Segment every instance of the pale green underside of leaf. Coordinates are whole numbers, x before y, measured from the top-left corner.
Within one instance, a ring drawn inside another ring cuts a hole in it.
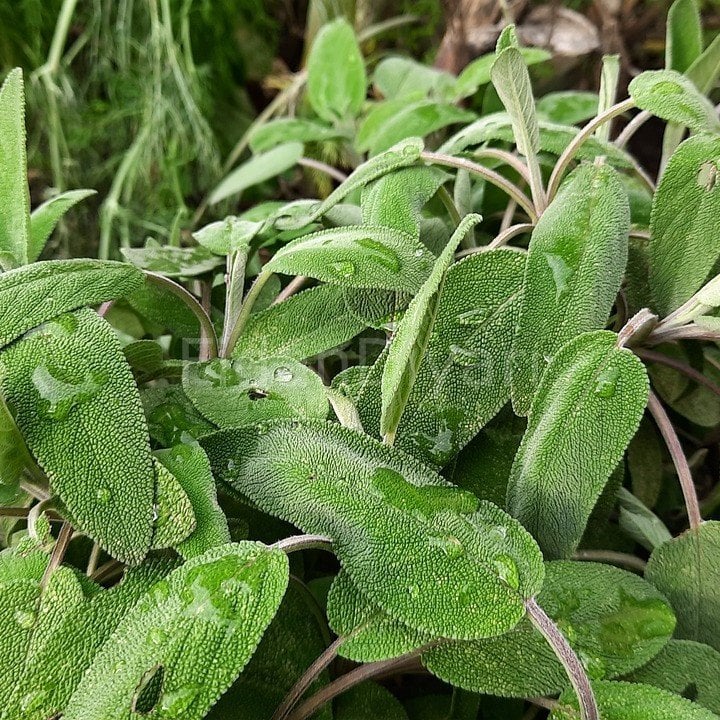
[[[665,67],[684,74],[702,53],[703,45],[701,18],[696,0],[674,0],[668,12],[667,21]]]
[[[17,422],[29,447],[48,476],[54,491],[59,495],[77,528],[85,532],[115,557],[128,563],[137,563],[145,556],[151,541],[155,481],[145,420],[137,389],[112,328],[93,311],[85,309],[61,316],[4,350],[0,357],[5,373],[2,379],[2,393],[15,409]]]
[[[518,414],[527,414],[538,383],[549,361],[562,345],[580,333],[603,328],[621,284],[627,260],[630,215],[627,197],[615,171],[607,166],[584,165],[574,172],[541,218],[533,231],[529,246],[520,316],[512,353],[512,393],[513,407]]]
[[[338,139],[344,137],[341,129],[332,127],[310,120],[302,118],[277,118],[260,126],[251,132],[249,139],[249,144],[254,153],[264,152],[284,143],[291,142],[324,142]]]
[[[418,62],[410,58],[401,56],[389,56],[382,59],[375,68],[373,75],[373,85],[381,93],[384,98],[393,99],[421,92],[426,95],[445,99],[452,91],[455,79],[452,74]]]
[[[566,344],[555,356],[545,372],[530,410],[528,427],[514,462],[509,482],[507,504],[509,510],[533,535],[548,558],[566,557],[575,549],[583,534],[588,518],[607,481],[636,431],[646,405],[648,393],[647,374],[641,361],[630,351],[616,347],[616,334],[604,331],[583,334]]]

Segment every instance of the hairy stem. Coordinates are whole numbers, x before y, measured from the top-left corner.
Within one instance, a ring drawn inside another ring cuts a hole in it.
[[[668,448],[677,473],[687,510],[690,528],[697,529],[703,522],[696,491],[689,465],[676,432],[660,401],[654,393],[650,390],[648,402],[648,409],[653,417]]]
[[[220,357],[227,357],[227,351],[231,330],[236,322],[242,306],[242,297],[244,286],[247,255],[247,249],[242,249],[228,255],[227,261],[226,286],[226,298],[225,315],[220,346]]]
[[[225,357],[231,356],[235,346],[250,316],[254,304],[267,281],[273,274],[263,268],[256,278],[247,294],[238,314],[236,320],[229,333],[225,349]]]
[[[281,550],[288,554],[299,551],[317,549],[332,552],[332,540],[330,537],[321,535],[296,535],[278,541],[272,544],[272,548]]]
[[[590,682],[583,667],[571,646],[552,620],[538,604],[533,597],[524,601],[528,616],[535,627],[540,632],[551,647],[563,666],[578,698],[582,720],[601,720]]]
[[[298,165],[321,172],[341,183],[347,179],[347,175],[339,170],[328,164],[312,158],[303,157],[298,161]]]
[[[527,165],[518,157],[510,152],[493,148],[482,148],[473,153],[474,157],[480,159],[487,158],[499,160],[516,170],[522,179],[529,185],[531,181],[530,173]]]
[[[307,276],[296,276],[276,297],[271,304],[274,305],[281,303],[293,295],[301,289],[309,279]]]
[[[716,395],[720,396],[720,387],[711,380],[691,366],[677,359],[656,351],[641,349],[637,349],[635,352],[641,359],[661,364],[676,370],[697,383],[704,386]]]
[[[630,554],[621,552],[606,550],[578,550],[574,555],[575,558],[582,561],[597,562],[610,564],[628,568],[643,574],[647,563],[642,559]]]
[[[48,565],[41,581],[41,587],[45,588],[50,577],[55,570],[61,565],[73,534],[73,529],[70,523],[65,522],[61,528],[56,542],[50,557]]]

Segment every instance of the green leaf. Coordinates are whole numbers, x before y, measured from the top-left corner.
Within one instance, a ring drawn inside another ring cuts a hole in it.
[[[138,392],[113,329],[91,310],[81,310],[54,319],[2,352],[0,360],[5,371],[2,381],[2,393],[15,410],[17,423],[30,449],[48,476],[54,491],[59,495],[77,527],[85,532],[116,558],[129,563],[137,563],[146,555],[151,539],[155,480],[146,427]]]
[[[375,720],[379,718],[386,720],[407,720],[408,716],[399,700],[388,690],[383,686],[373,682],[367,681],[352,688],[338,697],[334,704],[334,720]]]
[[[137,712],[144,680],[159,672],[161,681],[155,697],[146,698],[149,713],[192,720],[202,718],[248,662],[281,601],[288,581],[288,566],[285,554],[256,543],[222,545],[192,559],[155,585],[121,621],[111,637],[101,650],[70,700],[63,716],[64,720],[124,720]]]
[[[662,487],[664,474],[663,465],[666,456],[656,429],[649,418],[644,418],[641,422],[638,431],[628,447],[627,458],[627,463],[632,483],[632,491],[635,497],[646,506],[650,508],[654,507],[659,497]]]
[[[214,430],[214,426],[203,417],[194,407],[183,391],[182,386],[177,384],[144,388],[141,393],[141,397],[151,438],[162,447],[172,447],[182,442],[190,442]]]
[[[541,217],[532,234],[529,247],[520,317],[512,353],[512,393],[513,407],[518,414],[526,414],[539,381],[550,359],[567,341],[581,333],[604,327],[622,281],[626,263],[630,217],[627,196],[614,170],[607,166],[585,165],[576,170]]]
[[[12,492],[17,488],[26,468],[35,468],[35,462],[27,447],[13,415],[0,392],[0,492]],[[0,383],[2,385],[2,378],[0,374]],[[0,363],[0,373],[3,371]]]
[[[716,681],[720,674],[720,653],[707,645],[689,640],[670,640],[656,657],[642,667],[634,671],[627,679],[633,682],[655,686],[690,699],[715,713],[720,713],[720,686]]]
[[[411,165],[417,162],[424,147],[423,141],[419,138],[407,137],[385,152],[371,158],[357,167],[340,186],[335,189],[326,199],[314,206],[308,214],[297,217],[291,214],[283,214],[282,210],[277,214],[275,222],[276,227],[286,230],[296,230],[310,224],[326,213],[352,192],[394,170]]]
[[[248,188],[278,176],[296,165],[303,153],[303,144],[298,142],[287,142],[259,155],[254,156],[231,171],[210,193],[208,203],[212,205],[234,195],[239,195]]]
[[[496,634],[512,628],[524,614],[523,598],[534,594],[542,584],[542,561],[536,546],[524,529],[499,509],[451,487],[443,487],[440,477],[404,454],[366,436],[334,424],[274,422],[258,427],[221,431],[202,439],[217,478],[256,502],[261,509],[297,525],[305,532],[329,535],[341,563],[361,591],[390,614],[417,629],[447,637],[470,638]]]
[[[331,127],[303,118],[277,118],[258,127],[252,131],[249,137],[249,145],[254,153],[262,153],[286,142],[298,142],[302,143],[331,141],[343,137],[342,131],[338,128]]]
[[[177,551],[187,559],[197,556],[212,548],[230,542],[230,535],[226,518],[218,504],[215,484],[207,456],[199,445],[181,444],[170,449],[157,451],[155,455],[159,461],[179,482],[191,503],[196,525],[195,530],[176,547]]]
[[[42,252],[48,239],[60,220],[75,204],[92,195],[96,194],[95,190],[82,189],[61,193],[37,207],[31,214],[30,218],[28,248],[28,262],[35,262]]]
[[[144,270],[155,272],[168,277],[195,277],[212,271],[224,264],[224,259],[205,247],[182,248],[171,246],[149,245],[143,248],[121,248],[121,253],[128,262]]]
[[[715,36],[699,57],[697,57],[690,67],[686,70],[685,74],[695,85],[701,92],[706,94],[710,92],[714,87],[720,74],[720,37]]]
[[[564,557],[573,551],[581,538],[589,516],[607,481],[637,429],[647,402],[648,384],[645,368],[633,353],[616,345],[617,335],[606,330],[583,334],[566,344],[555,356],[545,372],[530,410],[528,427],[514,462],[508,488],[508,509],[533,534],[546,556],[553,558]]]
[[[717,716],[700,706],[689,701],[684,698],[648,685],[606,681],[593,683],[593,689],[601,716],[603,720],[717,720]],[[549,716],[549,720],[580,720],[580,715],[574,690],[568,689],[561,695],[559,703]]]
[[[95,305],[130,294],[143,286],[143,274],[127,264],[109,261],[77,259],[40,262],[0,274],[0,304],[5,310],[0,318],[0,347],[9,344],[31,329],[56,316],[86,305]]]
[[[196,522],[192,506],[189,499],[182,486],[169,469],[153,457],[155,476],[155,488],[153,534],[151,544],[152,549],[161,549],[174,547],[186,539],[196,529]]]
[[[618,499],[619,513],[618,522],[621,528],[627,535],[650,551],[672,538],[671,534],[662,521],[637,498],[622,486],[618,491]]]
[[[610,566],[593,563],[557,561],[546,563],[546,579],[537,600],[565,635],[591,677],[596,679],[617,677],[643,665],[660,651],[671,636],[675,623],[674,615],[664,598],[650,584],[633,574]],[[562,665],[539,632],[525,619],[509,633],[498,637],[463,643],[443,643],[423,653],[423,663],[431,672],[452,685],[476,692],[511,697],[526,697],[556,694],[568,685],[568,680]]]
[[[30,201],[27,177],[26,136],[25,130],[23,74],[21,68],[16,68],[8,74],[0,90],[0,174],[0,248],[0,268],[7,270],[18,265],[26,264],[28,260],[28,243],[30,235],[30,217],[29,213]]]
[[[676,612],[678,623],[676,633],[677,638],[694,640],[706,643],[720,651],[720,569],[717,562],[720,551],[720,521],[709,521],[661,545],[652,552],[646,571],[646,578],[658,588],[669,600]]]
[[[558,91],[547,94],[537,100],[537,112],[550,122],[570,126],[585,122],[595,116],[598,110],[598,97],[597,93],[582,91]],[[542,134],[542,125],[540,131]]]
[[[201,245],[217,255],[226,255],[240,251],[247,251],[250,242],[261,229],[263,222],[253,222],[240,219],[231,215],[223,220],[211,223],[192,234],[193,238]]]
[[[355,141],[356,149],[361,152],[369,151],[370,155],[375,155],[390,148],[408,136],[424,137],[433,132],[454,124],[470,122],[476,118],[476,114],[449,103],[425,99],[419,99],[412,101],[407,97],[378,103],[367,115],[358,130]]]
[[[187,304],[165,286],[146,281],[138,290],[127,296],[127,303],[140,318],[144,327],[152,334],[158,336],[168,332],[178,338],[196,339],[200,338],[199,320]]]
[[[430,340],[440,303],[445,275],[453,261],[456,249],[469,230],[482,220],[481,216],[474,214],[463,219],[434,265],[431,273],[411,302],[396,331],[385,362],[381,385],[382,402],[381,423],[381,435],[394,437],[413,387]]]
[[[720,121],[712,104],[696,87],[690,79],[673,70],[657,70],[655,71],[646,71],[635,77],[629,84],[628,91],[637,106],[652,113],[658,117],[673,123],[688,127],[695,132],[720,132]]]
[[[447,100],[452,91],[455,78],[449,73],[421,63],[410,58],[399,56],[390,56],[382,59],[377,65],[373,74],[373,83],[376,89],[384,98],[395,99],[410,95],[421,94]]]
[[[232,360],[218,358],[205,362],[187,364],[183,372],[183,389],[197,409],[207,418],[220,427],[235,427],[277,418],[325,419],[330,411],[321,378],[309,368],[290,358],[272,357],[257,361],[243,358]]]
[[[322,118],[329,121],[348,119],[357,115],[361,108],[365,99],[367,82],[364,60],[352,27],[344,18],[339,18],[322,28],[315,38],[307,62],[307,97],[314,111]]]
[[[303,275],[341,286],[370,289],[374,288],[416,292],[429,273],[435,258],[420,241],[400,231],[378,226],[363,226],[348,226],[321,231],[300,237],[279,250],[265,266],[266,271],[292,275]]]
[[[720,254],[720,177],[720,137],[699,135],[690,138],[681,144],[670,159],[653,199],[651,222],[650,263],[650,284],[656,310],[665,316],[687,300],[702,286]]]
[[[702,28],[701,19],[696,0],[675,0],[668,11],[665,56],[665,68],[681,73],[685,73],[701,54],[703,49]]]

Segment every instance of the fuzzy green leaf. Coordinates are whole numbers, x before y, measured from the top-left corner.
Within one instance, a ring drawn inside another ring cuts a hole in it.
[[[270,549],[258,543],[225,544],[192,559],[155,585],[121,621],[98,655],[73,695],[63,715],[64,720],[125,720],[137,712],[143,680],[162,668],[160,685],[157,694],[148,704],[157,715],[193,720],[202,718],[248,662],[281,601],[288,582],[288,558],[280,551]]]
[[[709,521],[661,545],[653,551],[647,566],[646,577],[668,598],[676,612],[678,622],[676,637],[704,642],[720,651],[720,569],[717,560],[720,555],[720,521]]]
[[[544,117],[549,122],[562,124],[566,127],[582,123],[592,118],[597,114],[599,99],[597,93],[584,91],[552,91],[537,100],[537,108],[538,114]],[[542,124],[540,131],[542,135]]]
[[[665,315],[675,309],[692,296],[706,280],[720,254],[720,140],[717,136],[699,135],[690,138],[681,144],[670,159],[654,197],[651,219],[650,266],[650,285],[656,310]]]
[[[314,111],[322,118],[329,121],[346,119],[356,116],[360,110],[365,99],[367,82],[364,60],[352,27],[344,18],[339,18],[323,27],[315,38],[307,62],[307,97]]]
[[[172,447],[182,442],[192,442],[201,436],[211,432],[216,428],[198,412],[184,393],[180,384],[173,384],[144,388],[141,392],[141,397],[148,425],[150,437],[163,448]]]
[[[555,356],[545,372],[530,410],[528,427],[514,462],[508,488],[508,509],[533,535],[548,558],[565,557],[575,549],[582,536],[589,516],[607,481],[637,429],[647,402],[648,382],[644,366],[633,353],[616,345],[617,336],[612,332],[599,331],[583,334],[566,344]]]
[[[644,71],[631,81],[628,88],[629,94],[639,107],[667,121],[688,127],[695,132],[720,132],[720,121],[712,104],[696,87],[692,81],[683,75],[673,70]]]
[[[325,419],[330,411],[322,381],[316,373],[295,360],[280,357],[255,360],[240,358],[233,360],[218,358],[205,362],[187,364],[183,372],[183,389],[198,410],[212,422],[220,427],[235,427],[277,418]]]
[[[79,259],[46,261],[9,271],[0,275],[0,334],[0,346],[6,345],[40,324],[57,316],[83,306],[95,305],[122,297],[135,291],[143,285],[143,274],[127,264],[109,261]]]
[[[427,248],[418,240],[399,231],[379,226],[347,226],[318,232],[298,238],[279,250],[265,266],[267,271],[291,275],[305,275],[333,284],[356,288],[416,291],[430,272],[434,258]]]
[[[0,393],[0,492],[12,492],[17,488],[26,468],[33,467],[35,463],[18,428],[14,416]]]
[[[607,166],[585,165],[576,170],[538,222],[530,240],[519,323],[512,350],[512,393],[513,407],[518,414],[527,414],[538,383],[550,359],[567,341],[581,333],[604,327],[622,281],[627,259],[630,215],[627,197],[615,171]]]
[[[431,273],[411,302],[398,327],[386,358],[381,385],[382,406],[381,417],[381,434],[394,436],[412,390],[431,337],[438,312],[446,273],[454,259],[456,249],[469,230],[482,219],[479,215],[468,215],[461,222],[435,264]]]
[[[366,682],[352,688],[337,699],[334,705],[334,720],[375,720],[379,718],[386,720],[407,720],[408,716],[402,704],[391,692],[381,685],[373,682]]]
[[[421,93],[426,96],[445,98],[451,93],[455,78],[449,73],[402,56],[390,56],[382,59],[377,65],[373,74],[373,84],[384,98],[393,99]]]
[[[16,68],[8,74],[0,90],[0,268],[7,269],[28,263],[28,243],[30,235],[30,202],[27,175],[26,140],[24,110],[25,105],[22,69]]]
[[[96,194],[95,190],[82,189],[61,193],[42,204],[32,211],[30,218],[28,249],[28,262],[35,262],[42,252],[48,239],[58,223],[65,213],[77,203],[90,196]]]
[[[657,654],[671,636],[675,623],[674,615],[664,598],[650,584],[633,574],[613,567],[594,563],[557,561],[546,564],[546,579],[537,600],[564,634],[592,677],[597,679],[618,677],[642,665]],[[443,643],[423,653],[423,664],[434,674],[449,683],[475,692],[512,697],[558,694],[568,683],[564,669],[541,635],[528,620],[523,620],[515,629],[503,636],[465,643]]]
[[[706,94],[713,89],[720,75],[720,37],[715,36],[699,57],[697,57],[690,67],[685,72],[685,74],[701,92]]]
[[[342,130],[302,118],[277,118],[258,127],[252,131],[249,137],[249,144],[254,153],[264,152],[284,143],[291,142],[307,143],[312,142],[322,142],[335,140],[343,136]]]
[[[160,246],[151,244],[143,248],[121,248],[121,252],[128,262],[144,270],[155,272],[170,277],[193,277],[210,272],[224,264],[224,259],[207,248],[201,246],[190,248],[184,248],[169,246]]]
[[[680,73],[685,73],[700,55],[703,49],[702,28],[701,19],[696,0],[675,0],[668,11],[666,40],[665,63],[666,69],[674,70]]]
[[[153,534],[151,545],[152,549],[161,549],[174,547],[183,541],[195,530],[196,524],[192,506],[189,499],[182,486],[175,477],[172,472],[155,458],[153,458],[155,473],[155,488]]]
[[[77,527],[85,532],[117,558],[129,563],[139,563],[149,548],[151,539],[155,480],[145,421],[137,389],[112,328],[91,310],[82,310],[56,318],[2,352],[0,360],[5,371],[2,381],[2,393],[15,409],[17,423],[29,447],[48,476],[54,490],[60,497]]]
[[[193,238],[202,246],[214,253],[220,255],[227,255],[234,252],[243,251],[247,252],[250,242],[263,226],[263,222],[253,222],[230,216],[223,220],[211,223],[193,233]]]

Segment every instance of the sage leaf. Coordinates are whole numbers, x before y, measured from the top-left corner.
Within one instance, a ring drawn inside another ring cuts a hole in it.
[[[165,448],[172,447],[182,442],[192,441],[213,431],[215,427],[198,412],[184,393],[181,384],[172,384],[142,388],[141,397],[151,439],[161,447]]]
[[[515,459],[509,481],[507,503],[509,510],[533,535],[548,558],[564,558],[575,549],[582,536],[589,516],[607,481],[637,429],[647,402],[648,386],[646,371],[640,360],[628,350],[617,347],[615,334],[606,330],[583,334],[566,344],[555,356],[544,374],[530,410],[527,430]]]
[[[71,698],[63,716],[65,720],[123,720],[138,712],[151,712],[193,720],[202,718],[248,662],[281,601],[288,581],[288,564],[285,554],[255,542],[220,546],[192,559],[156,584],[120,622],[111,637],[98,654]],[[159,672],[161,681],[141,708],[142,691]]]
[[[352,26],[342,17],[322,27],[314,40],[307,62],[307,97],[314,111],[322,118],[329,121],[341,120],[356,116],[360,110],[365,99],[367,81],[364,61]]]
[[[570,90],[551,92],[538,99],[536,104],[538,115],[543,117],[547,122],[562,124],[567,127],[583,123],[592,118],[598,113],[599,98],[597,93],[584,91],[575,91]],[[542,126],[539,122],[540,129],[542,135]]]
[[[121,248],[121,252],[126,260],[141,269],[158,273],[168,277],[195,277],[212,271],[224,264],[224,259],[203,246],[188,248],[150,244],[143,248]]]
[[[429,274],[434,258],[420,241],[399,231],[379,226],[363,226],[349,226],[321,231],[298,238],[279,250],[265,266],[266,271],[292,275],[303,275],[341,286],[370,289],[374,288],[415,292]]]
[[[262,228],[263,223],[244,220],[231,216],[223,220],[211,223],[193,233],[193,238],[202,246],[214,253],[220,255],[227,255],[240,251],[247,252],[250,242]]]
[[[30,200],[27,176],[26,137],[24,117],[24,100],[23,74],[21,69],[16,68],[8,74],[0,90],[0,156],[2,160],[0,167],[0,204],[2,208],[0,215],[0,268],[5,270],[28,263],[28,243],[30,235]]]
[[[374,682],[367,681],[350,689],[347,693],[343,693],[338,699],[334,706],[334,719],[339,720],[374,720],[381,717],[385,720],[408,720],[408,716],[401,702],[387,689],[381,685]]]
[[[197,409],[212,422],[220,427],[235,427],[277,418],[290,417],[309,419],[325,419],[330,411],[322,381],[318,375],[302,364],[289,358],[279,357],[255,361],[242,358],[231,360],[218,358],[205,362],[187,364],[183,372],[183,389]]]
[[[276,118],[254,129],[249,136],[249,144],[254,153],[261,153],[288,142],[298,142],[302,143],[315,142],[321,142],[334,140],[344,137],[341,129],[333,127],[303,118]]]
[[[705,642],[720,651],[720,585],[718,578],[720,571],[717,561],[720,551],[720,521],[708,521],[661,545],[652,552],[646,571],[646,578],[666,596],[675,610],[678,620],[676,638]]]
[[[518,414],[527,414],[535,390],[548,362],[563,344],[580,333],[603,328],[621,284],[627,259],[630,216],[627,196],[614,170],[607,166],[585,165],[576,170],[541,217],[532,234],[529,246],[520,316],[512,353],[512,393],[513,407]]]
[[[681,73],[685,73],[702,53],[703,47],[701,18],[696,0],[675,0],[668,11],[665,56],[665,68]]]
[[[399,56],[389,56],[380,60],[375,68],[373,75],[373,85],[381,93],[384,98],[391,99],[401,98],[408,95],[420,94],[448,100],[448,95],[452,89],[455,79],[452,74],[418,62],[410,58]]]
[[[17,423],[31,451],[48,476],[54,491],[59,495],[75,524],[116,558],[131,564],[141,561],[150,547],[151,538],[155,481],[146,426],[137,389],[112,328],[91,310],[83,309],[49,321],[32,334],[4,350],[0,356],[2,367],[2,394],[15,409]]]
[[[655,309],[665,316],[691,297],[704,283],[720,253],[720,245],[717,240],[720,233],[720,137],[705,135],[697,135],[683,142],[671,157],[653,199],[651,219],[650,266],[650,283]]]

